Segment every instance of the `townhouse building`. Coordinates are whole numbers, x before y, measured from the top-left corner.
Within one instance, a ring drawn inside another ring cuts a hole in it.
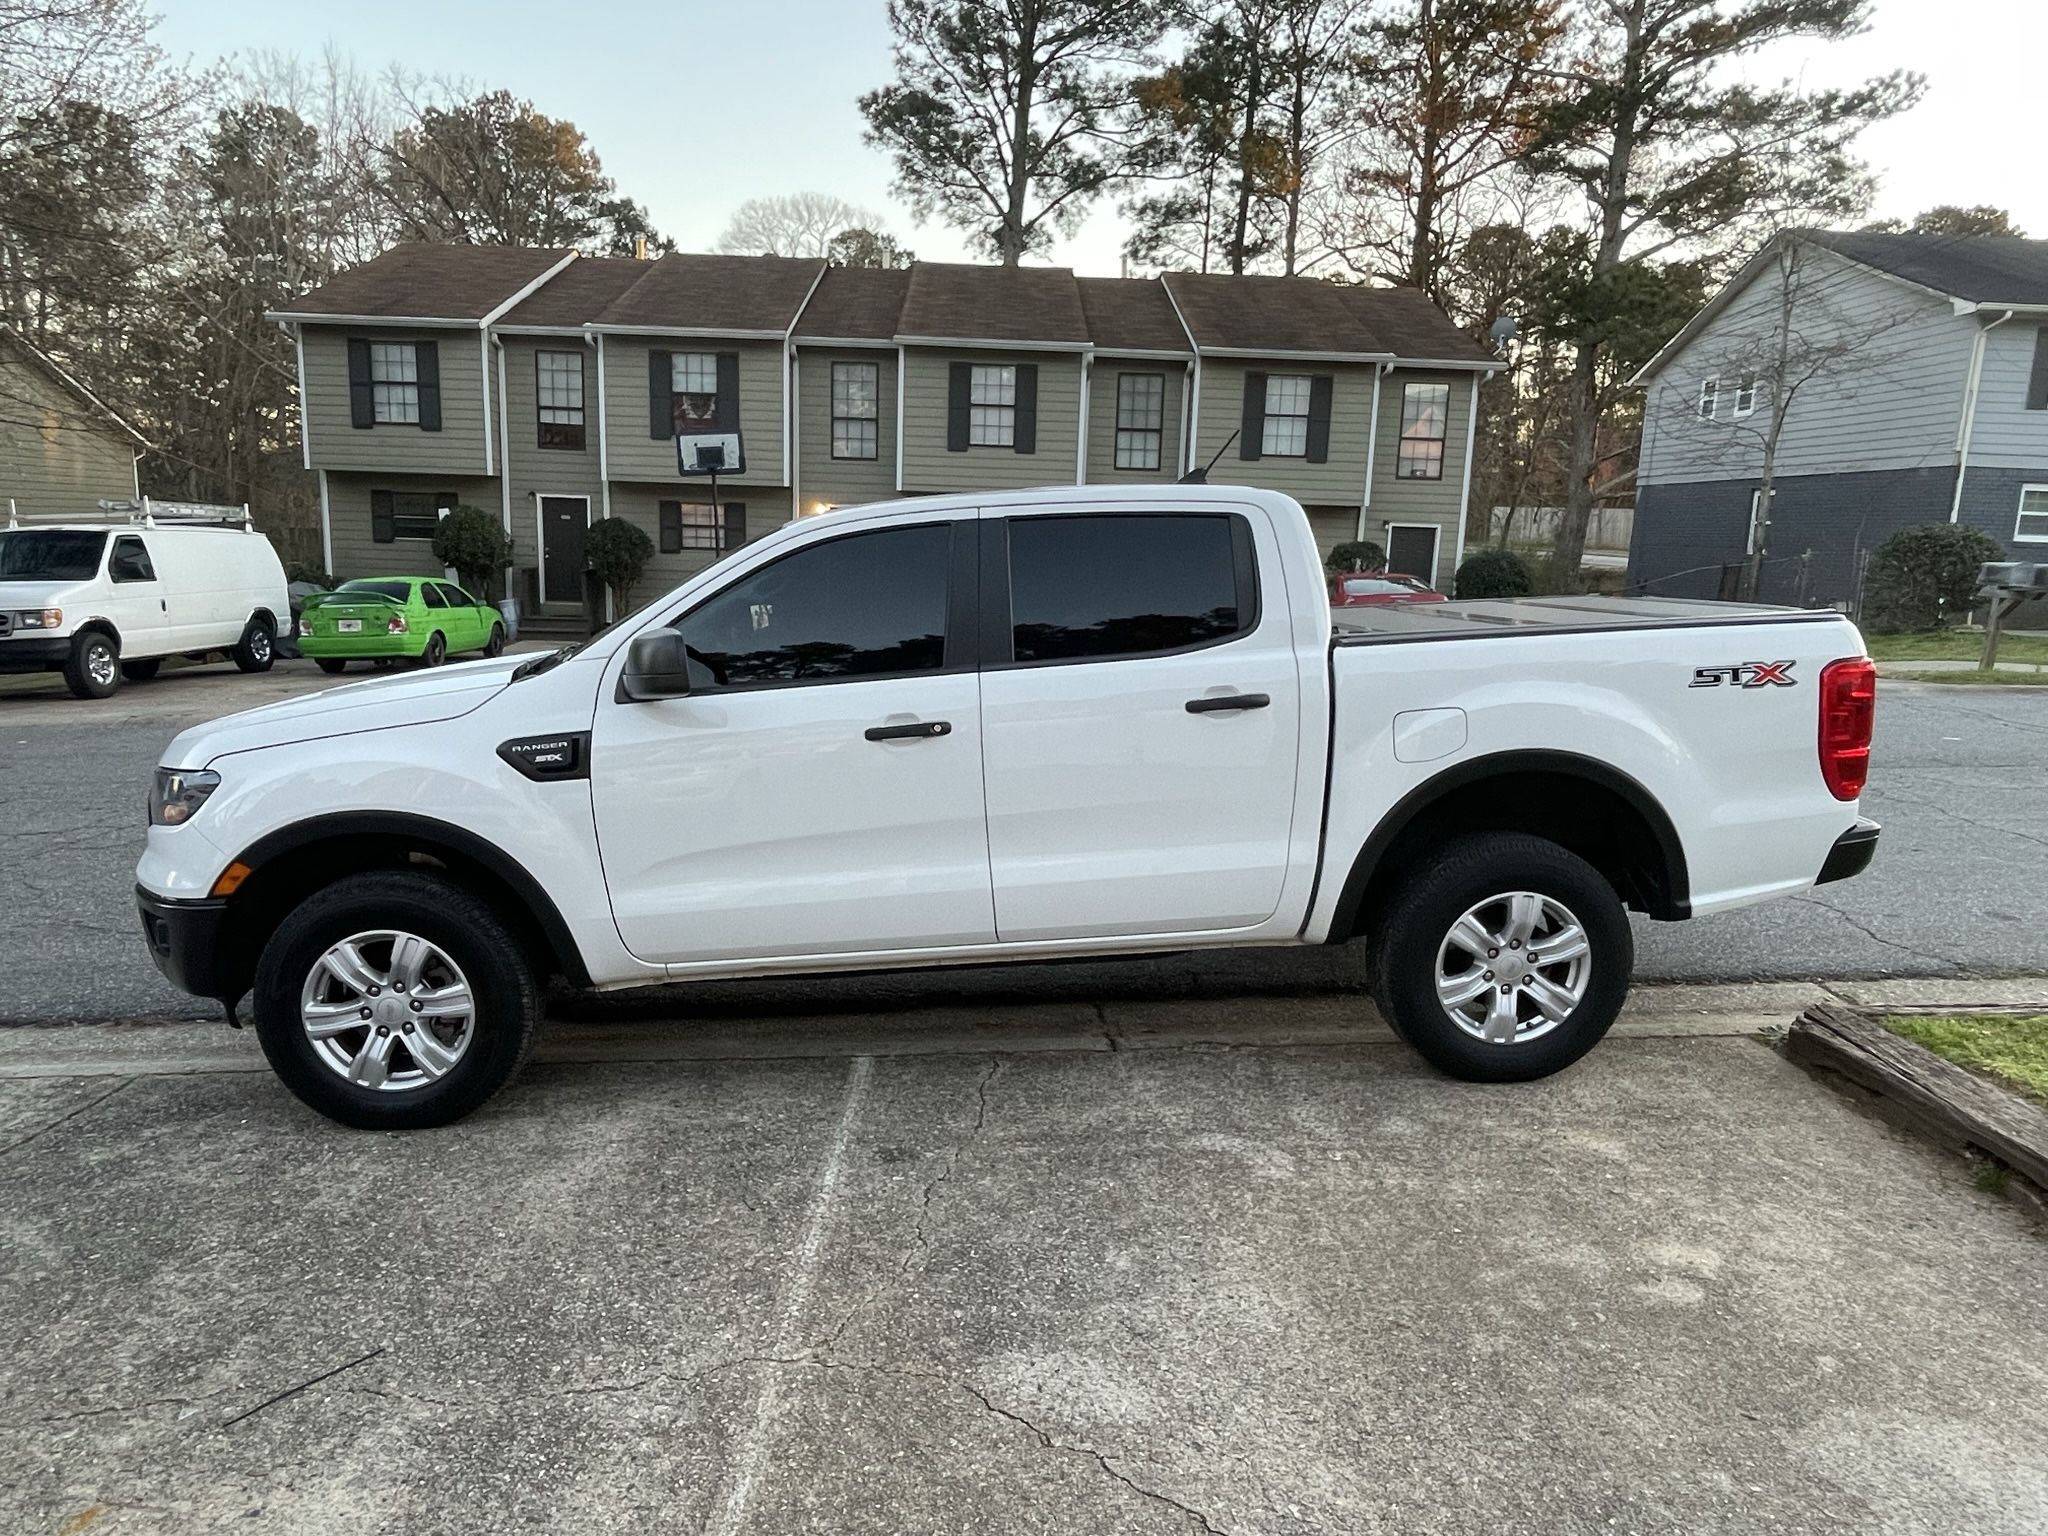
[[[456,504],[496,508],[513,536],[528,598],[544,616],[580,607],[585,530],[597,518],[630,518],[655,544],[648,584],[669,585],[782,522],[844,505],[911,495],[1056,484],[1171,483],[1188,474],[1285,490],[1305,503],[1324,549],[1361,536],[1386,545],[1393,566],[1445,586],[1461,553],[1479,382],[1495,362],[1419,292],[1267,277],[1083,278],[1061,268],[922,263],[898,270],[835,268],[816,260],[675,253],[647,261],[507,247],[399,245],[272,315],[296,335],[305,465],[319,477],[324,555],[334,574],[431,572],[434,522]],[[746,462],[717,487],[677,472],[678,432],[739,431]]]

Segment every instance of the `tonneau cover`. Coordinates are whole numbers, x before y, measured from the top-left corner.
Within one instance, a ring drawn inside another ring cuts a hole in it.
[[[1839,620],[1836,611],[1661,597],[1610,597],[1588,595],[1389,605],[1333,610],[1333,643],[1341,645],[1480,638],[1513,634],[1560,633]]]

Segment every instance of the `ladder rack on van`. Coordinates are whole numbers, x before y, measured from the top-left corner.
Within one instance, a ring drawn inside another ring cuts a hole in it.
[[[145,497],[137,499],[108,499],[98,502],[99,521],[148,527],[201,526],[232,528],[254,532],[248,503],[238,506],[166,501]],[[7,528],[18,528],[96,520],[89,516],[22,512],[14,498],[8,500]]]

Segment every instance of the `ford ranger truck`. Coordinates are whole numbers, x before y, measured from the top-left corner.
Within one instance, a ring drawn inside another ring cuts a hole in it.
[[[344,686],[220,719],[177,736],[156,775],[138,893],[147,944],[172,983],[229,1008],[249,996],[262,1049],[286,1086],[314,1108],[356,1127],[438,1126],[473,1110],[513,1077],[533,1044],[549,977],[587,988],[1215,948],[1367,942],[1375,1000],[1399,1033],[1440,1070],[1474,1081],[1530,1080],[1572,1064],[1609,1030],[1632,977],[1631,909],[1668,921],[1742,907],[1859,873],[1879,830],[1858,814],[1871,741],[1875,673],[1854,627],[1836,613],[1643,598],[1565,597],[1332,610],[1308,519],[1286,495],[1232,486],[1086,487],[920,498],[805,517],[735,551],[584,645]]]

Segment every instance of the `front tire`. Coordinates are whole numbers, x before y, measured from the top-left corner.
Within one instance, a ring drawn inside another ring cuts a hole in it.
[[[79,699],[103,699],[114,695],[122,681],[118,646],[111,637],[99,631],[87,631],[75,637],[63,668],[63,676],[71,693]]]
[[[262,951],[254,986],[255,1030],[267,1058],[280,1079],[303,1102],[339,1123],[366,1129],[411,1129],[448,1125],[478,1108],[518,1073],[538,1035],[542,996],[531,964],[502,918],[467,888],[441,877],[407,871],[353,874],[315,893],[287,916]]]
[[[504,627],[498,624],[494,624],[482,655],[488,658],[496,658],[503,654],[506,642]]]
[[[1374,943],[1375,998],[1389,1021],[1430,1063],[1453,1077],[1480,1082],[1526,1081],[1550,1075],[1578,1060],[1606,1035],[1627,996],[1633,965],[1633,941],[1625,909],[1613,888],[1594,866],[1553,842],[1524,834],[1492,833],[1461,837],[1431,852],[1430,861],[1395,892]]]
[[[275,659],[274,635],[270,623],[259,615],[250,619],[239,641],[230,653],[236,667],[244,673],[258,673],[270,671]]]

